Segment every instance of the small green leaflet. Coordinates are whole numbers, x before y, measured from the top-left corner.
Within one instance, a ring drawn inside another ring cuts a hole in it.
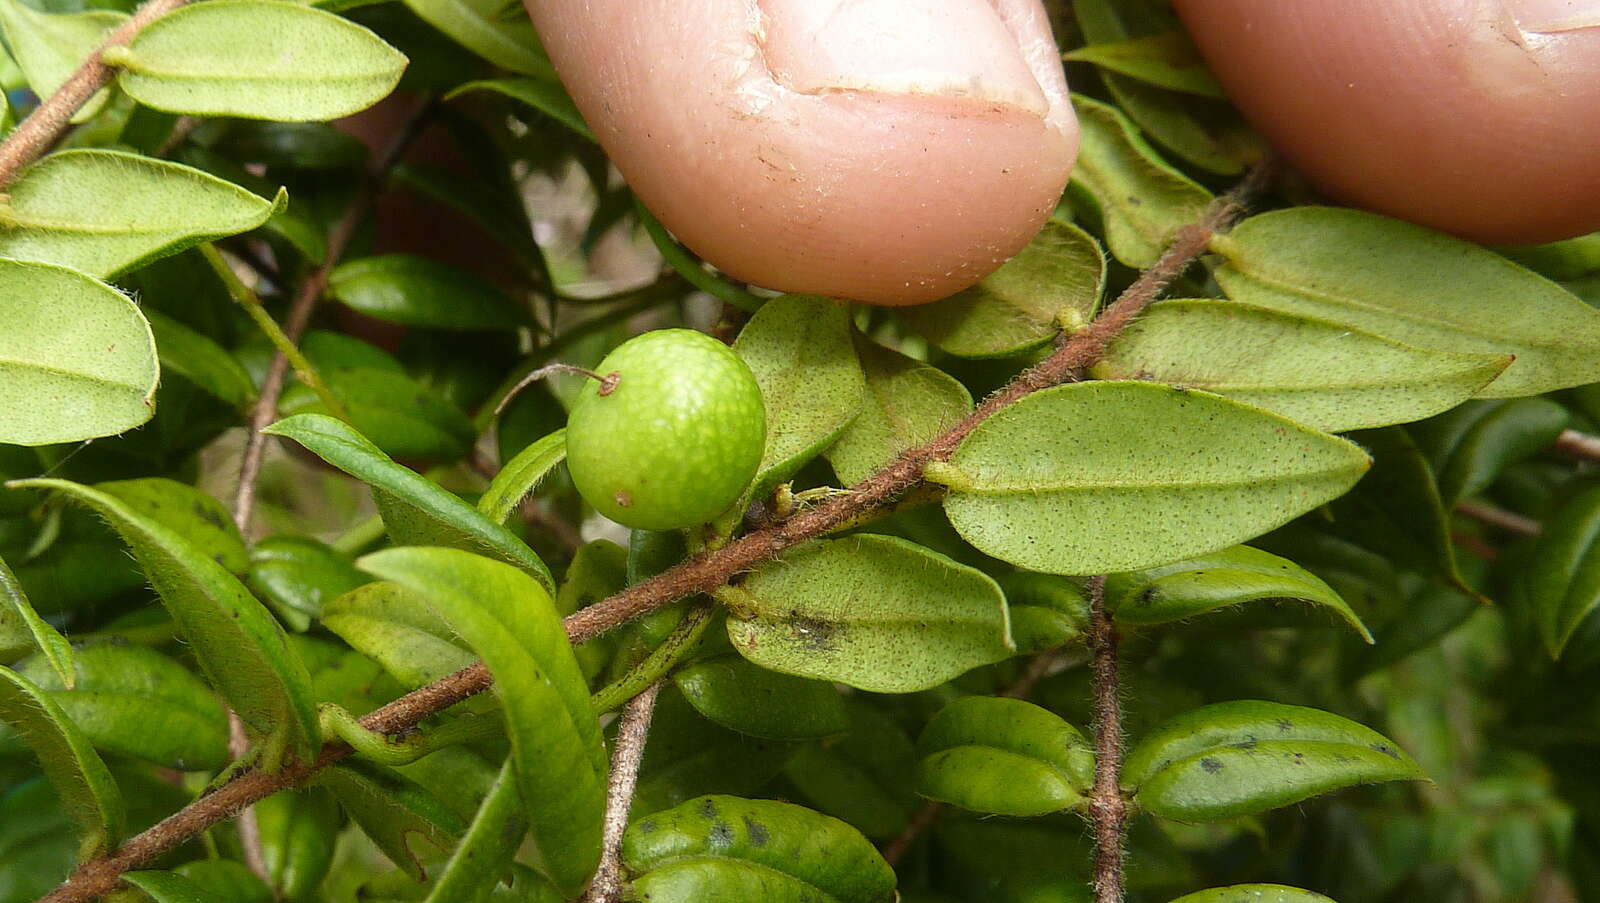
[[[923,796],[979,812],[1016,816],[1035,816],[1080,806],[1094,781],[1095,758],[1089,744],[1080,731],[1050,711],[1023,700],[998,697],[966,697],[943,708],[928,723],[919,739],[918,790]]]

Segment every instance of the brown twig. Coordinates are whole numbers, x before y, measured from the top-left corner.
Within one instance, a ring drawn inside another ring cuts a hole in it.
[[[916,839],[936,823],[944,805],[934,800],[927,800],[912,816],[908,821],[907,827],[897,836],[882,848],[881,854],[887,864],[892,868],[897,867]]]
[[[619,719],[609,779],[603,826],[602,857],[594,877],[582,899],[583,903],[615,903],[621,891],[621,843],[626,828],[653,713],[661,682],[657,681],[625,704]]]
[[[1461,514],[1487,524],[1519,535],[1532,537],[1542,534],[1542,526],[1538,521],[1510,511],[1488,504],[1470,501],[1464,501],[1457,504],[1455,510]]]
[[[1088,807],[1094,831],[1093,883],[1096,903],[1122,903],[1124,898],[1123,849],[1127,818],[1127,806],[1120,787],[1123,739],[1117,630],[1104,604],[1104,577],[1094,577],[1088,586],[1092,613],[1088,635],[1092,658],[1091,663],[1096,760],[1095,781],[1088,800]]]
[[[316,304],[326,288],[330,272],[340,259],[356,229],[375,201],[389,170],[393,168],[422,127],[433,102],[430,96],[421,100],[403,128],[373,165],[361,191],[328,235],[325,257],[300,284],[292,301],[283,331],[291,341],[297,343],[305,332]],[[246,534],[254,509],[257,482],[265,451],[266,437],[262,430],[277,419],[277,408],[286,380],[288,360],[281,352],[272,359],[251,417],[234,500],[235,521]]]
[[[48,151],[60,138],[79,109],[110,81],[115,70],[101,61],[101,54],[109,47],[125,45],[152,21],[185,4],[188,0],[150,0],[110,34],[102,44],[47,98],[0,143],[0,189],[9,185],[21,169]]]
[[[925,445],[911,450],[857,486],[767,529],[741,537],[721,549],[701,554],[566,618],[563,623],[570,642],[581,643],[676,600],[712,590],[800,542],[823,535],[866,510],[890,502],[919,482],[923,464],[948,458],[963,438],[997,411],[1032,392],[1062,382],[1101,358],[1109,342],[1205,251],[1212,236],[1229,226],[1270,178],[1268,165],[1261,165],[1232,192],[1218,199],[1199,221],[1180,230],[1168,250],[1089,326],[1064,338],[1052,355],[985,400],[970,416]],[[321,768],[351,753],[343,744],[329,744],[314,763],[295,763],[276,773],[247,772],[131,840],[109,857],[87,861],[59,888],[38,903],[82,903],[115,889],[121,873],[145,862],[265,796],[297,785]],[[415,727],[420,721],[490,687],[492,679],[481,661],[402,697],[360,719],[367,729],[390,734]]]
[[[1582,460],[1593,462],[1600,462],[1600,436],[1583,433],[1576,430],[1568,429],[1559,434],[1551,448],[1560,453]]]
[[[247,807],[239,813],[236,824],[246,866],[268,887],[274,886],[265,858],[258,819],[254,807]],[[249,752],[249,740],[242,720],[234,711],[228,711],[229,739],[228,748],[230,757],[236,762]]]

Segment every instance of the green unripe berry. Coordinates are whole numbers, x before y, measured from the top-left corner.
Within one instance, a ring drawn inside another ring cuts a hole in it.
[[[668,530],[709,522],[735,502],[756,473],[765,445],[765,410],[759,386],[747,365],[725,344],[691,329],[671,329],[648,332],[619,345],[595,369],[607,381],[589,381],[569,415],[566,438],[568,469],[581,496],[603,515],[633,529]],[[609,392],[602,394],[613,373],[617,375]]]

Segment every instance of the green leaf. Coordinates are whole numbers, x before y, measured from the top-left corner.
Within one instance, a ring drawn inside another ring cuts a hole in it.
[[[598,861],[608,764],[599,728],[590,707],[588,689],[549,595],[537,582],[513,567],[455,549],[405,548],[376,552],[358,561],[362,569],[414,592],[436,610],[481,657],[495,679],[494,691],[505,712],[519,784],[533,834],[548,873],[563,892],[574,893],[588,881]]]
[[[1566,501],[1543,522],[1544,530],[1535,543],[1530,561],[1520,572],[1546,646],[1553,657],[1559,657],[1585,618],[1600,605],[1600,485],[1590,485]]]
[[[1205,890],[1183,896],[1171,903],[1335,903],[1330,898],[1310,891],[1281,885],[1265,884],[1243,884]]]
[[[522,802],[513,759],[508,758],[495,782],[426,898],[429,903],[454,903],[482,899],[499,884],[512,865],[512,859],[527,830],[527,819],[522,813]]]
[[[1223,608],[1260,600],[1297,600],[1332,609],[1369,643],[1373,642],[1371,634],[1347,602],[1324,581],[1287,559],[1245,546],[1240,545],[1203,557],[1145,570],[1108,575],[1105,586],[1105,604],[1119,624],[1148,625],[1179,621]]]
[[[308,788],[275,794],[254,804],[260,833],[263,857],[272,883],[283,899],[300,903],[314,903],[322,899],[319,889],[333,862],[338,836],[344,822],[339,807],[331,793],[321,788]]]
[[[355,113],[379,101],[394,89],[408,60],[366,28],[339,16],[303,5],[262,0],[212,0],[177,9],[144,27],[125,48],[111,48],[102,55],[106,63],[119,69],[118,85],[139,102],[156,109],[179,113],[293,121],[327,120]]]
[[[123,830],[125,815],[123,799],[115,781],[83,732],[36,686],[12,670],[0,666],[0,719],[14,728],[33,751],[80,835],[79,860],[105,854],[115,847]]]
[[[75,681],[74,658],[71,643],[34,611],[21,584],[4,560],[0,557],[0,663],[9,663],[36,650],[65,686],[70,688]]]
[[[844,683],[872,692],[905,693],[931,688],[977,666],[998,661],[1013,654],[1005,608],[999,588],[987,575],[915,544],[890,536],[865,534],[807,544],[756,570],[726,599],[733,608],[727,623],[728,636],[744,658],[771,670]]]
[[[1422,227],[1368,213],[1344,208],[1298,207],[1254,216],[1212,242],[1212,248],[1228,261],[1214,273],[1222,288],[1234,299],[1288,313],[1322,318],[1427,350],[1516,355],[1513,364],[1478,394],[1487,398],[1532,395],[1600,380],[1600,313],[1555,284],[1483,248]]]
[[[156,347],[148,324],[128,297],[85,274],[52,265],[0,259],[0,321],[7,325],[0,333],[0,444],[45,445],[117,434],[149,421],[154,411],[154,395],[159,374]]]
[[[326,604],[367,582],[366,576],[359,572],[347,557],[315,539],[296,536],[275,536],[257,542],[250,550],[248,585],[286,624],[303,632],[312,620],[321,618]]]
[[[725,655],[694,663],[677,670],[672,679],[688,702],[707,719],[741,733],[774,740],[802,740],[842,733],[850,726],[842,698],[827,682],[802,679],[757,667],[737,656]]]
[[[1545,398],[1527,398],[1507,401],[1483,401],[1467,404],[1415,429],[1420,445],[1431,451],[1433,468],[1438,477],[1438,491],[1446,511],[1453,509],[1459,502],[1485,490],[1507,469],[1541,452],[1550,445],[1569,424],[1571,416],[1560,404]]]
[[[57,479],[34,479],[14,482],[8,485],[58,491],[103,516],[128,544],[210,680],[255,739],[263,743],[261,768],[273,771],[287,759],[306,760],[312,756],[318,741],[316,717],[305,666],[288,646],[285,633],[263,606],[221,565],[204,554],[164,524],[140,514],[118,498],[100,490]]]
[[[1145,568],[1212,552],[1255,537],[1348,490],[1371,463],[1354,444],[1308,429],[1273,414],[1212,395],[1138,382],[1087,382],[1035,392],[981,424],[963,441],[946,466],[926,468],[926,475],[952,488],[943,505],[954,527],[978,550],[1026,568],[1060,574],[1089,574]]]
[[[885,903],[894,897],[895,875],[870,842],[844,822],[788,803],[706,795],[634,823],[623,837],[622,861],[633,875],[631,898],[649,899],[654,903],[690,903],[709,900],[757,900],[779,903],[825,900],[840,903]]]
[[[1210,391],[1242,402],[1266,408],[1305,425],[1330,433],[1421,420],[1466,401],[1509,366],[1511,355],[1451,353],[1414,348],[1326,320],[1291,315],[1236,302],[1200,300],[1158,302],[1114,341],[1107,356],[1090,371],[1098,379],[1142,379]]]
[[[165,478],[152,477],[95,484],[94,488],[119,500],[136,514],[150,520],[183,538],[191,549],[219,564],[231,574],[243,574],[249,566],[249,557],[243,537],[227,509],[217,500],[192,486]]]
[[[917,801],[915,793],[916,750],[911,740],[889,712],[855,694],[845,698],[850,725],[848,733],[842,737],[802,746],[784,767],[784,776],[817,811],[842,819],[875,840],[897,837],[906,827]]]
[[[733,347],[750,368],[760,386],[766,409],[766,449],[748,497],[759,499],[793,475],[805,463],[833,442],[861,411],[866,382],[852,344],[848,310],[840,303],[820,297],[787,295],[766,302],[743,329]]]
[[[321,414],[300,414],[278,421],[264,432],[293,439],[329,463],[369,485],[391,536],[397,543],[442,545],[481,552],[515,565],[534,576],[548,591],[554,591],[554,581],[543,561],[517,537],[444,488],[390,459],[358,432],[342,422]]]
[[[93,746],[106,753],[137,758],[179,771],[215,771],[228,763],[228,718],[209,687],[179,663],[147,647],[101,643],[78,649],[74,682],[70,685],[37,658],[24,663],[16,670],[46,696],[74,723]]]
[[[124,881],[148,895],[154,903],[230,903],[226,898],[218,896],[187,877],[170,871],[143,870],[127,872],[121,876]]]
[[[104,279],[204,242],[256,229],[288,201],[281,189],[275,201],[268,201],[233,184],[188,166],[113,150],[79,149],[56,152],[27,167],[9,188],[9,199],[0,208],[0,253],[12,258],[60,264]]]
[[[1212,201],[1211,194],[1160,159],[1138,134],[1131,122],[1116,108],[1076,94],[1072,98],[1081,129],[1079,155],[1071,181],[1095,200],[1105,223],[1106,239],[1113,256],[1130,267],[1143,268],[1153,264],[1179,229],[1198,219]]]
[[[41,12],[17,0],[0,0],[0,26],[13,57],[33,92],[40,98],[51,96],[68,78],[104,41],[109,33],[128,18],[126,14],[110,10],[95,10],[63,14]],[[109,96],[109,91],[101,89],[73,117],[73,122],[82,122],[98,113]]]
[[[1217,99],[1225,99],[1225,95],[1187,35],[1181,31],[1164,33],[1108,43],[1097,43],[1079,48],[1063,55],[1067,61],[1088,63],[1165,89]]]
[[[1426,779],[1416,762],[1385,737],[1355,722],[1317,709],[1248,700],[1208,705],[1167,721],[1137,745],[1125,761],[1122,778],[1123,789],[1134,793],[1134,801],[1154,815],[1186,821],[1205,821],[1232,818],[1285,806],[1329,791],[1364,783]]]
[[[1001,579],[1001,585],[1006,597],[1012,633],[1019,655],[1027,655],[1055,648],[1082,638],[1088,630],[1091,611],[1085,590],[1075,582],[1062,576],[1020,570]]]
[[[938,369],[856,335],[855,344],[867,385],[861,411],[825,454],[844,485],[854,485],[894,460],[901,452],[926,442],[970,413],[973,407],[970,394],[959,381]]]
[[[390,675],[408,688],[420,687],[471,665],[477,659],[461,642],[448,624],[422,601],[391,583],[368,583],[326,604],[321,621],[322,625],[343,639],[353,648],[379,662]]]
[[[516,73],[555,79],[554,70],[526,17],[503,18],[499,14],[507,4],[494,0],[404,0],[406,6],[420,18],[462,46],[502,68]]]
[[[233,407],[243,409],[256,400],[256,388],[249,374],[233,355],[209,337],[152,308],[145,308],[144,312],[154,338],[161,367],[186,378],[198,387]]]
[[[320,373],[329,390],[343,404],[355,427],[384,453],[401,457],[435,457],[453,461],[468,455],[475,434],[469,419],[454,405],[404,373],[374,368],[325,368]],[[327,410],[314,390],[298,381],[285,390],[278,409],[287,415],[307,413],[326,414]]]
[[[930,720],[919,739],[918,790],[923,796],[979,812],[1017,816],[1035,816],[1081,806],[1094,780],[1095,756],[1082,732],[1048,710],[1023,700],[998,697],[967,697],[947,705]]]
[[[351,308],[379,320],[429,329],[456,330],[513,329],[527,324],[529,318],[504,291],[477,273],[435,260],[408,254],[388,254],[361,258],[341,264],[329,276],[329,294]]]
[[[251,872],[244,863],[229,859],[206,859],[189,862],[175,868],[173,873],[186,879],[214,897],[230,903],[274,903],[273,891]]]
[[[551,70],[551,74],[538,74],[525,78],[503,78],[472,81],[454,89],[444,96],[446,101],[471,91],[485,90],[495,92],[529,106],[549,116],[589,141],[596,141],[595,137],[571,98]]]
[[[479,500],[477,508],[491,521],[497,524],[504,524],[527,495],[531,494],[551,471],[566,459],[565,429],[561,428],[528,445],[498,472]]]
[[[1104,287],[1106,263],[1097,241],[1077,226],[1051,219],[1022,251],[976,285],[944,299],[899,310],[900,316],[915,330],[948,354],[972,358],[1005,357],[1042,346],[1063,332],[1078,329],[1092,320]]]
[[[412,839],[423,841],[446,852],[466,828],[460,818],[436,797],[390,770],[358,761],[346,761],[320,773],[315,784],[332,792],[346,812],[388,858],[417,881],[426,880],[426,875]]]

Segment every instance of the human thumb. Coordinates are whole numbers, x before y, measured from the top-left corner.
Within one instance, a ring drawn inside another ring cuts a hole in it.
[[[974,283],[1027,244],[1057,204],[1076,153],[1077,132],[1055,43],[1039,0],[525,0],[561,78],[607,152],[641,200],[691,249],[732,276],[768,288],[886,304],[915,304],[943,297]]]

